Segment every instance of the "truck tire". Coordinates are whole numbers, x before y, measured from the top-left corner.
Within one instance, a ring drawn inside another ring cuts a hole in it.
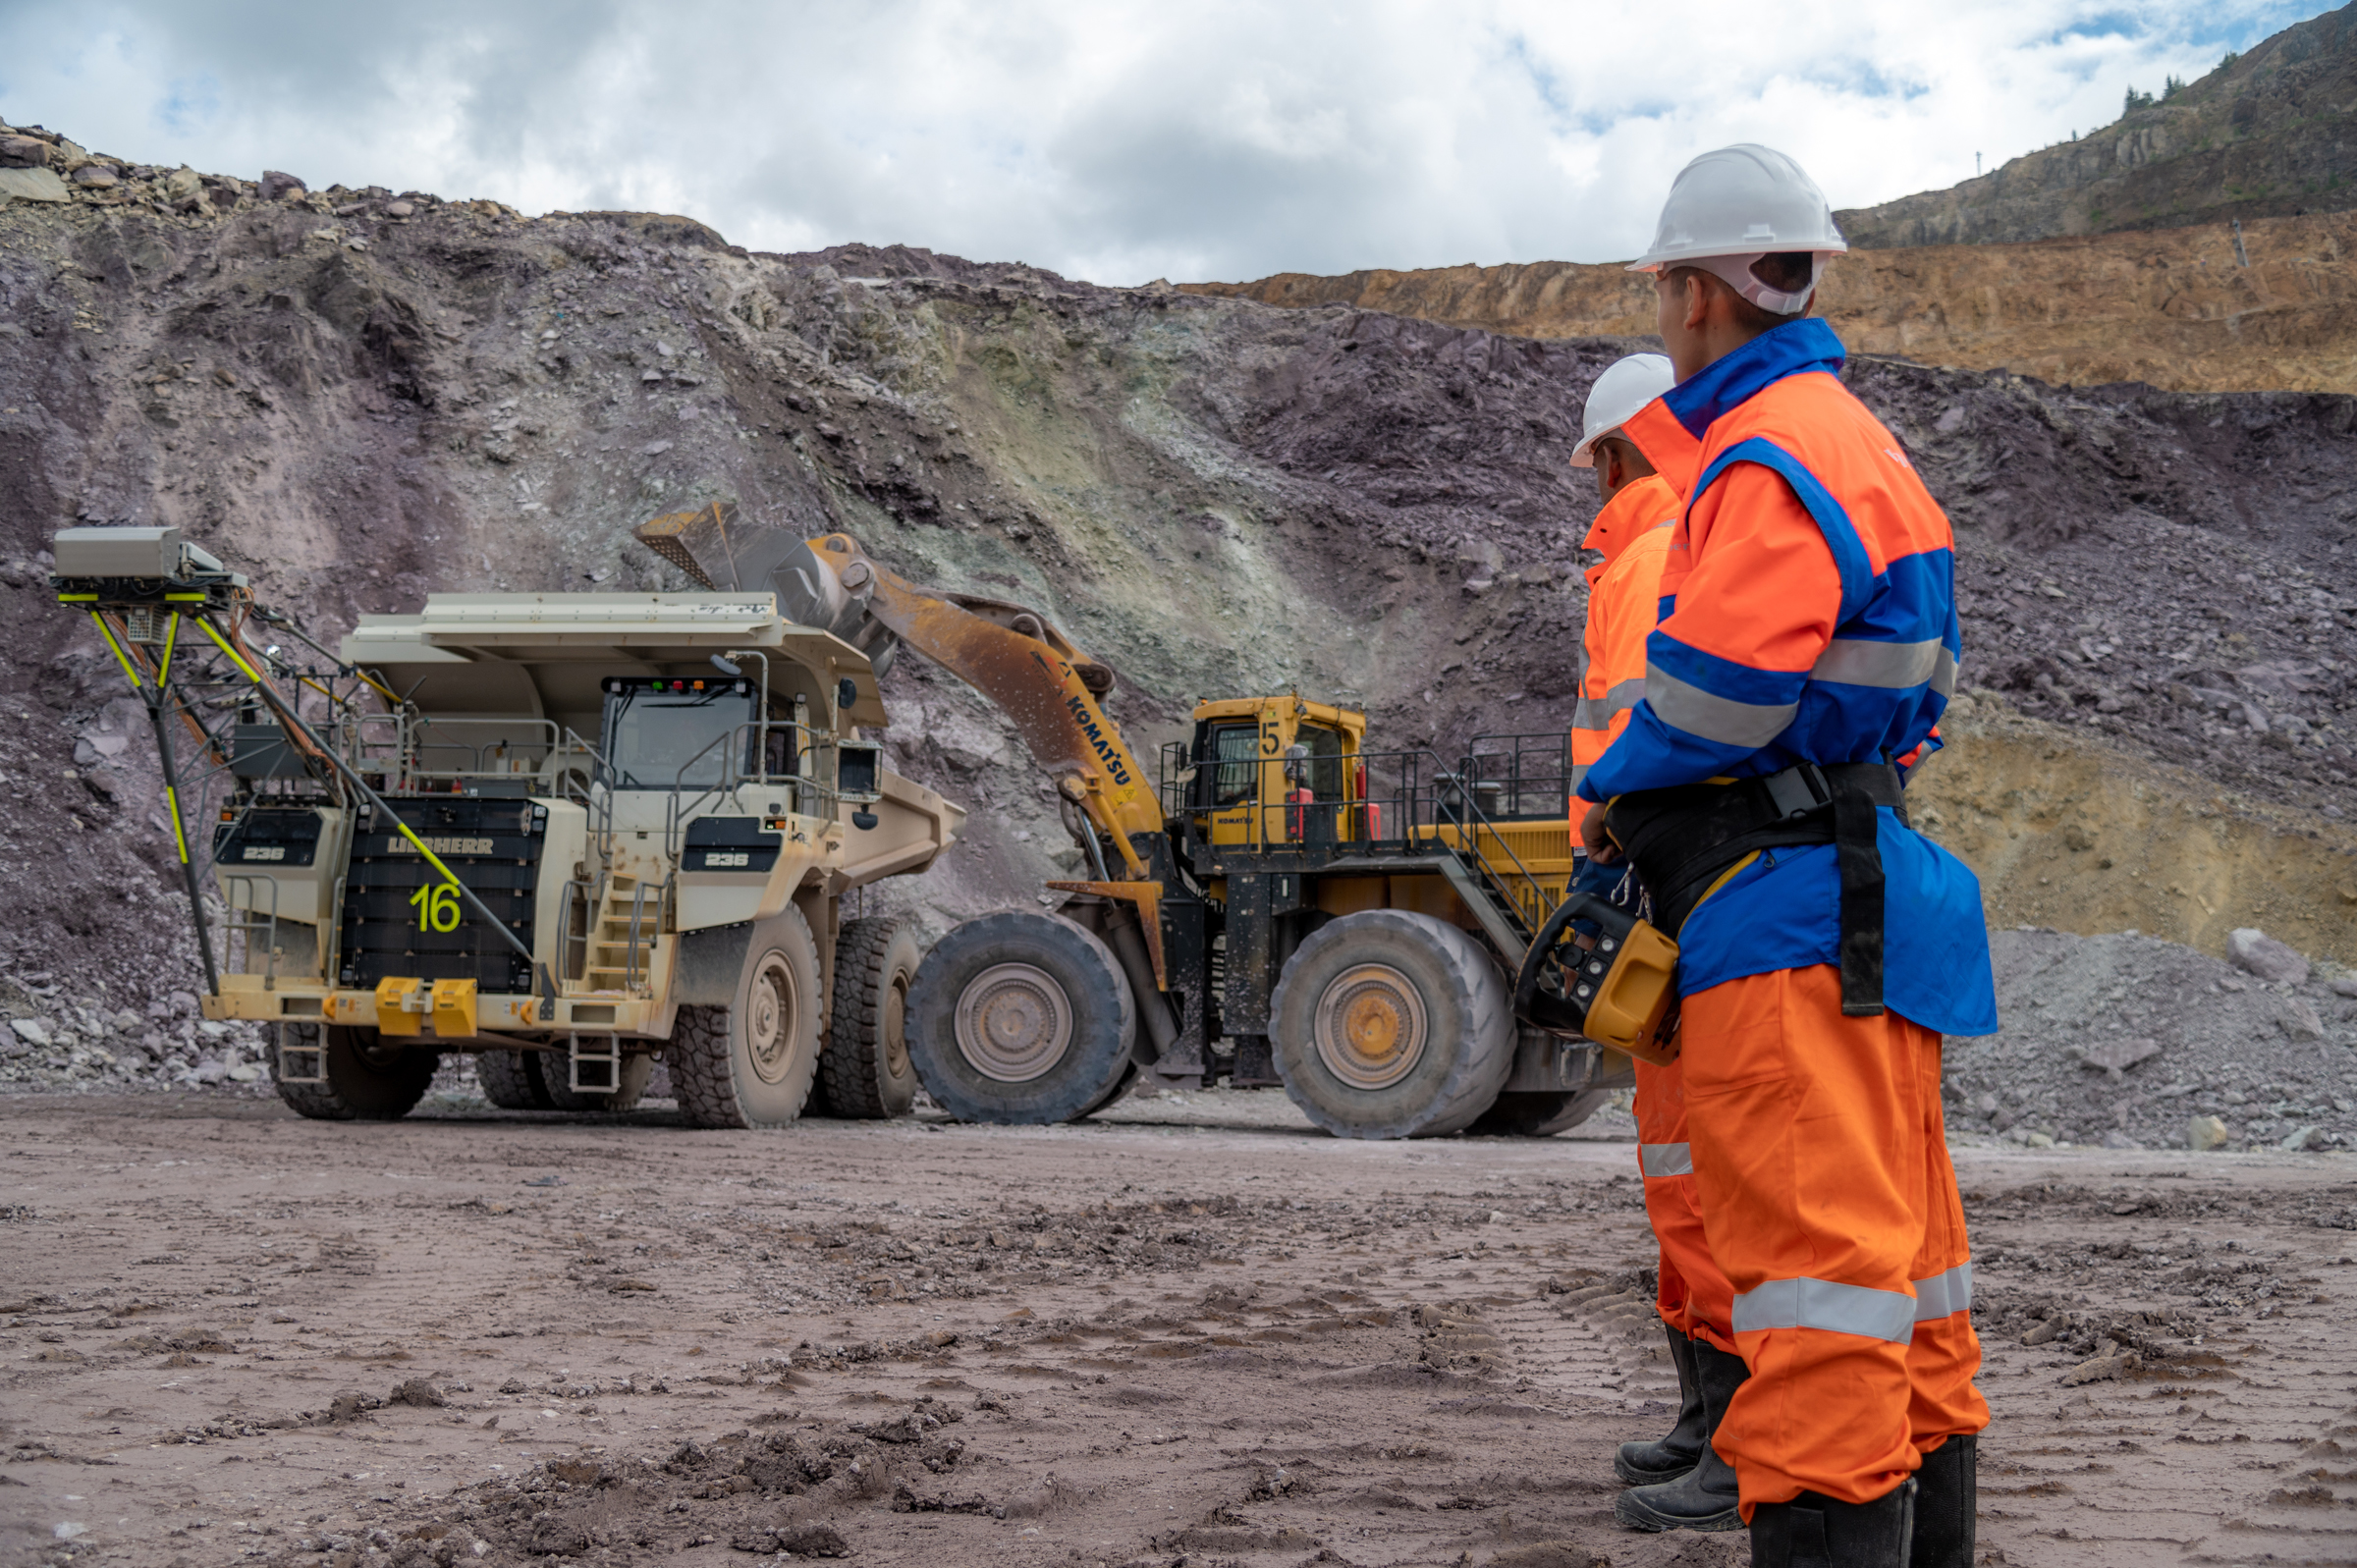
[[[536,1065],[540,1053],[490,1049],[476,1054],[475,1063],[477,1077],[486,1101],[496,1108],[511,1110],[542,1110],[555,1108],[546,1095]]]
[[[1503,1094],[1465,1129],[1471,1135],[1549,1137],[1582,1123],[1610,1099],[1611,1090],[1590,1089],[1572,1092],[1523,1092]]]
[[[918,1083],[908,1053],[905,1028],[907,994],[922,957],[911,925],[897,917],[877,916],[844,922],[837,945],[831,1020],[820,1063],[820,1084],[827,1114],[855,1119],[883,1119],[904,1114],[911,1108]]]
[[[1271,999],[1270,1036],[1276,1068],[1289,1098],[1320,1127],[1337,1136],[1374,1139],[1436,1136],[1463,1129],[1491,1105],[1511,1068],[1515,1032],[1506,981],[1486,952],[1464,932],[1429,916],[1398,909],[1375,909],[1337,919],[1308,937],[1290,958]]]
[[[808,1100],[818,1065],[822,1015],[816,944],[800,911],[791,907],[752,930],[731,1006],[681,1006],[665,1057],[681,1109],[689,1125],[712,1128],[775,1128],[794,1122]]]
[[[1044,1124],[1076,1120],[1107,1103],[1133,1065],[1129,1056],[1137,1032],[1135,1001],[1120,964],[1104,941],[1068,919],[1041,913],[1006,911],[958,925],[925,955],[909,992],[906,1038],[914,1069],[937,1104],[959,1120],[1010,1124]]]
[[[282,1024],[282,1044],[317,1047],[324,1029],[325,1046],[323,1083],[290,1083],[282,1080],[283,1053],[275,1048],[270,1054],[271,1079],[282,1100],[300,1114],[309,1119],[388,1121],[401,1118],[415,1107],[432,1081],[438,1058],[437,1053],[382,1046],[376,1031],[312,1024]]]

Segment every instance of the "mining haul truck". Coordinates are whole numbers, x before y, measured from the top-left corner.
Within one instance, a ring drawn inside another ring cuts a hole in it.
[[[1574,867],[1562,735],[1483,737],[1451,765],[1426,750],[1369,751],[1363,714],[1288,695],[1201,703],[1190,739],[1164,747],[1152,778],[1100,703],[1116,678],[1033,608],[917,587],[874,561],[843,533],[796,543],[744,527],[721,508],[659,519],[638,529],[640,539],[714,586],[749,566],[775,580],[788,615],[874,652],[905,643],[1001,706],[1050,779],[1087,876],[1047,885],[1065,895],[1057,910],[993,913],[954,927],[926,955],[908,997],[908,1050],[932,1099],[962,1119],[1045,1123],[1089,1114],[1144,1070],[1178,1083],[1280,1084],[1312,1121],[1336,1135],[1380,1139],[1477,1130],[1541,1136],[1576,1124],[1632,1076],[1629,1057],[1589,1040],[1516,1022],[1512,979],[1564,893]]]
[[[505,1108],[627,1109],[663,1059],[684,1114],[696,1126],[769,1127],[794,1121],[811,1102],[838,1115],[882,1116],[908,1108],[916,1090],[901,1023],[918,953],[912,930],[891,917],[846,918],[846,896],[880,878],[922,872],[954,841],[963,810],[886,769],[859,728],[886,722],[870,655],[824,630],[791,622],[771,592],[433,594],[416,616],[365,616],[333,655],[173,528],[77,528],[56,536],[54,584],[64,605],[88,612],[154,722],[176,838],[207,970],[202,1015],[276,1025],[273,1076],[280,1096],[305,1117],[385,1120],[414,1108],[445,1052],[473,1053],[487,1098]],[[208,827],[226,931],[209,930],[189,838]],[[188,821],[182,747],[205,762],[203,822]]]

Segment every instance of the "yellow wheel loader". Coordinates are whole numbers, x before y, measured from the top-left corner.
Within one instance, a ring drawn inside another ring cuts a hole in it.
[[[1191,739],[1163,747],[1152,777],[1101,704],[1117,677],[1035,610],[1001,600],[920,588],[880,565],[844,533],[792,542],[714,508],[644,524],[637,537],[711,586],[744,585],[748,569],[777,589],[783,613],[884,661],[904,643],[996,702],[1050,779],[1086,875],[1046,885],[1068,895],[1057,910],[993,913],[956,926],[926,955],[905,998],[908,1054],[933,1099],[963,1120],[1043,1124],[1089,1115],[1146,1070],[1175,1083],[1279,1084],[1317,1125],[1339,1136],[1387,1139],[1472,1130],[1544,1135],[1580,1121],[1628,1078],[1628,1057],[1584,1039],[1516,1023],[1513,979],[1574,871],[1562,735],[1482,737],[1452,765],[1427,750],[1370,751],[1363,714],[1288,695],[1200,703]]]

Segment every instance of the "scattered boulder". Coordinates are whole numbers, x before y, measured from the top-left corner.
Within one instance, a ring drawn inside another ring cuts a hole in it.
[[[2303,999],[2294,998],[2288,1000],[2277,1021],[2284,1034],[2292,1039],[2322,1040],[2328,1037],[2326,1027],[2314,1004]]]
[[[397,1384],[387,1398],[387,1403],[425,1408],[438,1408],[447,1406],[449,1401],[444,1393],[424,1378],[414,1378]]]
[[[2310,964],[2298,952],[2255,928],[2237,928],[2228,935],[2228,957],[2238,966],[2264,980],[2273,982],[2305,983],[2310,976]]]
[[[2111,1380],[2140,1370],[2142,1364],[2140,1355],[2132,1349],[2110,1355],[2100,1355],[2082,1363],[2063,1375],[2061,1381],[2065,1387],[2104,1380]]]
[[[278,201],[291,195],[308,194],[307,185],[300,178],[278,171],[265,171],[261,178],[259,189],[260,198],[265,201]]]
[[[2138,1038],[2107,1042],[2088,1050],[2081,1058],[2083,1065],[2107,1069],[2114,1082],[2121,1079],[2126,1069],[2159,1054],[2162,1048],[2157,1041],[2147,1038]]]
[[[33,137],[13,135],[0,138],[0,167],[19,168],[47,168],[51,151],[48,143]]]
[[[73,182],[76,186],[87,189],[110,189],[121,184],[119,174],[111,167],[101,163],[92,162],[82,166],[73,174]]]
[[[2224,1123],[2215,1115],[2197,1115],[2189,1119],[2187,1134],[2188,1147],[2197,1153],[2218,1148],[2227,1141],[2228,1133]]]

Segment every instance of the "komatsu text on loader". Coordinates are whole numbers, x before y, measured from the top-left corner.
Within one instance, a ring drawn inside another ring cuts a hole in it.
[[[1116,677],[1032,608],[915,586],[874,561],[847,534],[795,542],[736,525],[728,508],[644,524],[637,537],[709,584],[757,570],[776,583],[787,615],[879,656],[903,642],[967,682],[1004,710],[1053,784],[1087,875],[1047,885],[1066,895],[1058,910],[993,913],[956,926],[926,954],[907,997],[908,1051],[931,1096],[957,1116],[977,1121],[1049,1122],[1088,1115],[1145,1070],[1176,1082],[1278,1083],[1317,1125],[1342,1136],[1388,1138],[1476,1130],[1544,1135],[1580,1121],[1628,1077],[1629,1058],[1588,1040],[1516,1023],[1513,979],[1573,873],[1562,735],[1479,739],[1453,767],[1424,750],[1369,751],[1363,714],[1288,695],[1201,703],[1190,739],[1166,746],[1151,777],[1101,704]]]

